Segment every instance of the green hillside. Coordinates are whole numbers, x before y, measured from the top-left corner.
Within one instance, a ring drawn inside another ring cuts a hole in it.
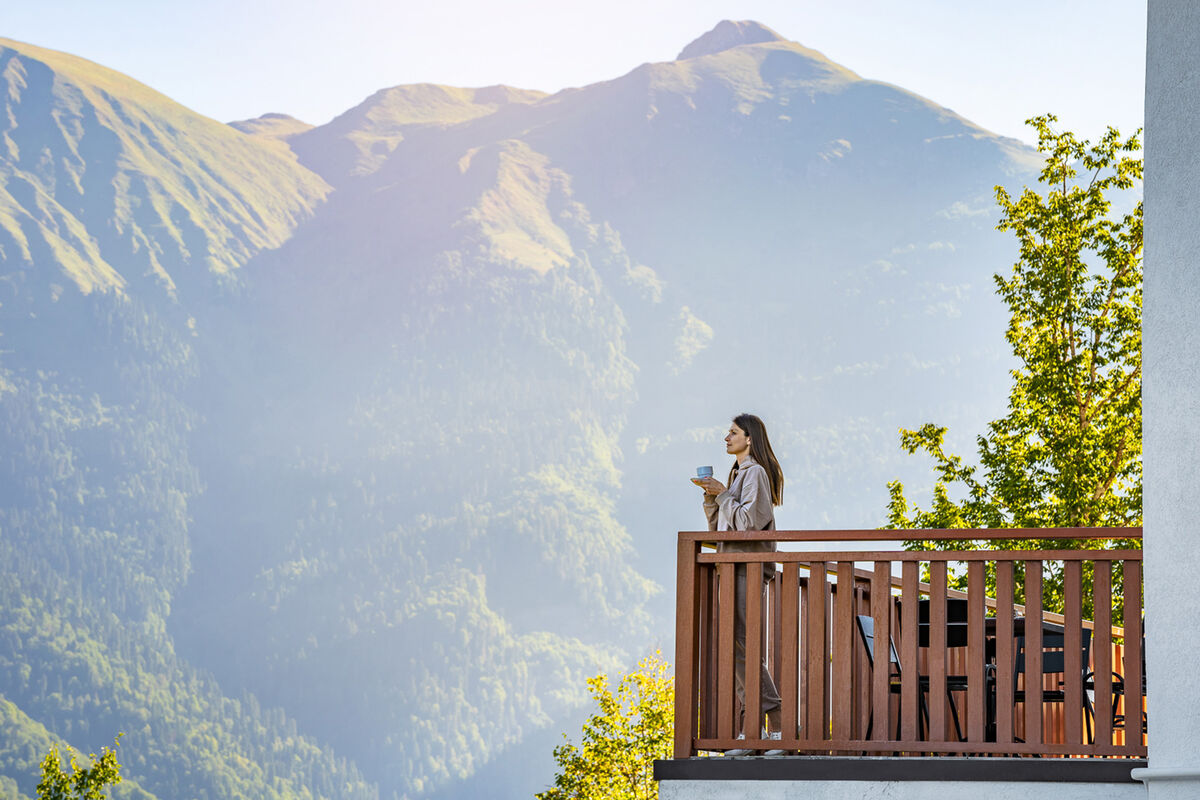
[[[235,465],[233,473],[213,481],[197,508],[197,524],[212,533],[196,543],[193,558],[199,580],[182,591],[176,613],[179,644],[227,683],[239,680],[263,700],[289,709],[308,730],[320,730],[338,752],[353,752],[361,769],[404,797],[416,797],[466,777],[572,709],[589,673],[622,666],[651,635],[645,603],[655,588],[632,568],[633,541],[612,511],[620,484],[618,438],[635,370],[624,353],[625,326],[619,308],[585,254],[616,256],[577,222],[560,229],[544,207],[570,199],[561,177],[523,147],[480,152],[467,169],[468,185],[488,188],[467,207],[474,190],[446,191],[445,218],[412,220],[444,234],[408,252],[404,275],[374,275],[369,240],[346,239],[336,204],[279,251],[256,262],[253,305],[271,321],[269,329],[225,328],[259,355],[253,365],[224,364],[242,390],[263,400],[214,410],[206,438],[235,429],[236,450],[200,456],[202,463]],[[395,220],[396,236],[407,237],[404,218]],[[358,224],[376,224],[356,210]]]
[[[4,391],[0,393],[0,482],[4,487],[0,519],[0,683],[7,698],[57,736],[83,750],[96,750],[119,731],[127,732],[121,756],[135,782],[159,797],[345,797],[370,798],[378,795],[350,766],[297,729],[281,711],[262,709],[253,697],[227,697],[210,677],[178,659],[166,627],[172,593],[186,579],[189,555],[187,506],[200,487],[185,442],[194,416],[174,398],[183,369],[169,357],[187,354],[187,348],[139,318],[131,301],[109,298],[109,317],[94,321],[96,332],[128,331],[130,337],[86,355],[111,358],[114,350],[128,354],[107,369],[124,374],[126,391],[79,394],[79,379],[45,373],[26,378],[19,370],[2,370]],[[0,773],[22,782],[29,765],[15,752],[0,762]]]
[[[0,695],[0,725],[5,735],[0,741],[0,759],[7,764],[11,764],[20,779],[0,774],[0,800],[25,800],[36,796],[36,788],[41,772],[41,763],[52,746],[56,746],[64,763],[67,759],[67,749],[70,744],[50,734],[45,727],[33,719],[14,704]],[[143,790],[135,779],[123,778],[120,784],[112,788],[109,795],[112,800],[156,800],[155,796]],[[79,749],[75,748],[80,757],[81,762],[86,763],[86,753],[79,753]]]
[[[327,194],[328,186],[285,153],[195,113],[130,78],[83,59],[0,38],[0,253],[6,266],[35,272],[44,286],[56,271],[84,293],[153,285],[173,295],[182,284],[199,288],[206,273],[229,274],[262,249],[278,246]]]
[[[0,772],[30,794],[30,757],[31,724],[83,751],[97,750],[123,730],[122,758],[131,779],[118,796],[199,797],[378,797],[378,790],[320,742],[297,732],[294,721],[237,690],[227,695],[211,677],[177,658],[167,626],[173,594],[186,582],[190,567],[190,504],[204,487],[189,454],[189,439],[199,417],[188,395],[197,377],[197,317],[203,318],[204,300],[237,290],[237,269],[260,250],[280,245],[329,190],[290,155],[188,110],[135,81],[81,59],[6,40],[0,42],[0,132],[0,584],[0,693],[31,722],[11,728]]]

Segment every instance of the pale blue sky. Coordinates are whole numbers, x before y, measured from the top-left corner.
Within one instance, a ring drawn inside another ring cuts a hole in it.
[[[999,133],[1030,139],[1021,121],[1046,110],[1058,113],[1064,126],[1093,138],[1110,122],[1127,133],[1142,125],[1146,0],[938,0],[817,2],[813,0],[620,0],[584,4],[550,0],[425,0],[419,2],[279,0],[11,0],[0,5],[0,35],[84,56],[131,75],[197,111],[227,122],[278,110],[320,125],[378,89],[403,83],[432,82],[471,87],[499,83],[550,91],[614,78],[647,61],[671,60],[684,45],[724,18],[755,19],[867,77],[891,82],[926,96]]]

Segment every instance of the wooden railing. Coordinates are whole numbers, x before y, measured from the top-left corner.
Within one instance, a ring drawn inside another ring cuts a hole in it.
[[[802,754],[935,754],[1145,757],[1141,549],[1054,550],[1056,539],[1141,540],[1141,528],[1102,529],[1004,530],[689,532],[679,533],[677,587],[675,758],[688,758],[702,751],[779,749]],[[893,542],[904,539],[935,541],[1035,539],[1046,543],[1035,550],[856,551],[846,550],[799,551],[794,548],[815,542]],[[781,565],[764,593],[746,591],[745,707],[736,696],[734,684],[734,583],[737,570],[746,569],[750,587],[760,584],[768,564]],[[781,698],[781,740],[763,740],[758,663],[765,658]],[[1043,609],[1043,576],[1047,569],[1063,578],[1062,614]],[[716,542],[778,541],[778,552],[714,552]],[[966,592],[948,587],[948,575],[966,575]],[[1084,603],[1085,574],[1092,578],[1091,604]],[[737,722],[744,712],[746,739],[738,740]],[[1086,604],[1094,609],[1093,620],[1083,618]],[[1041,698],[1026,683],[1042,684]],[[987,592],[987,576],[994,578],[994,593]],[[873,627],[873,646],[862,634]],[[1022,588],[1025,603],[1014,602]]]

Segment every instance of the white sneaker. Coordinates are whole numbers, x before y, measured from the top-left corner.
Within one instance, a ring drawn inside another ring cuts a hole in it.
[[[765,751],[764,756],[780,756],[787,755],[788,751],[781,749],[773,749]],[[775,731],[777,732],[771,732],[766,738],[777,741],[781,739],[781,732]]]
[[[724,750],[724,754],[731,757],[746,756],[754,753],[755,751],[749,749],[739,748]],[[736,737],[739,740],[745,740],[744,732]]]

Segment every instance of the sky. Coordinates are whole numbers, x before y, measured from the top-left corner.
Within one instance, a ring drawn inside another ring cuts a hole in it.
[[[1033,141],[1024,119],[1047,111],[1058,114],[1061,126],[1094,139],[1111,123],[1128,134],[1143,123],[1146,0],[837,0],[612,0],[589,4],[547,0],[433,0],[393,2],[382,0],[63,0],[10,0],[0,5],[0,36],[73,53],[130,75],[201,113],[226,122],[279,111],[319,125],[383,88],[406,83],[429,82],[472,87],[499,83],[549,91],[616,78],[646,61],[666,61],[722,19],[753,19],[867,77],[892,83],[922,95],[995,132]]]

